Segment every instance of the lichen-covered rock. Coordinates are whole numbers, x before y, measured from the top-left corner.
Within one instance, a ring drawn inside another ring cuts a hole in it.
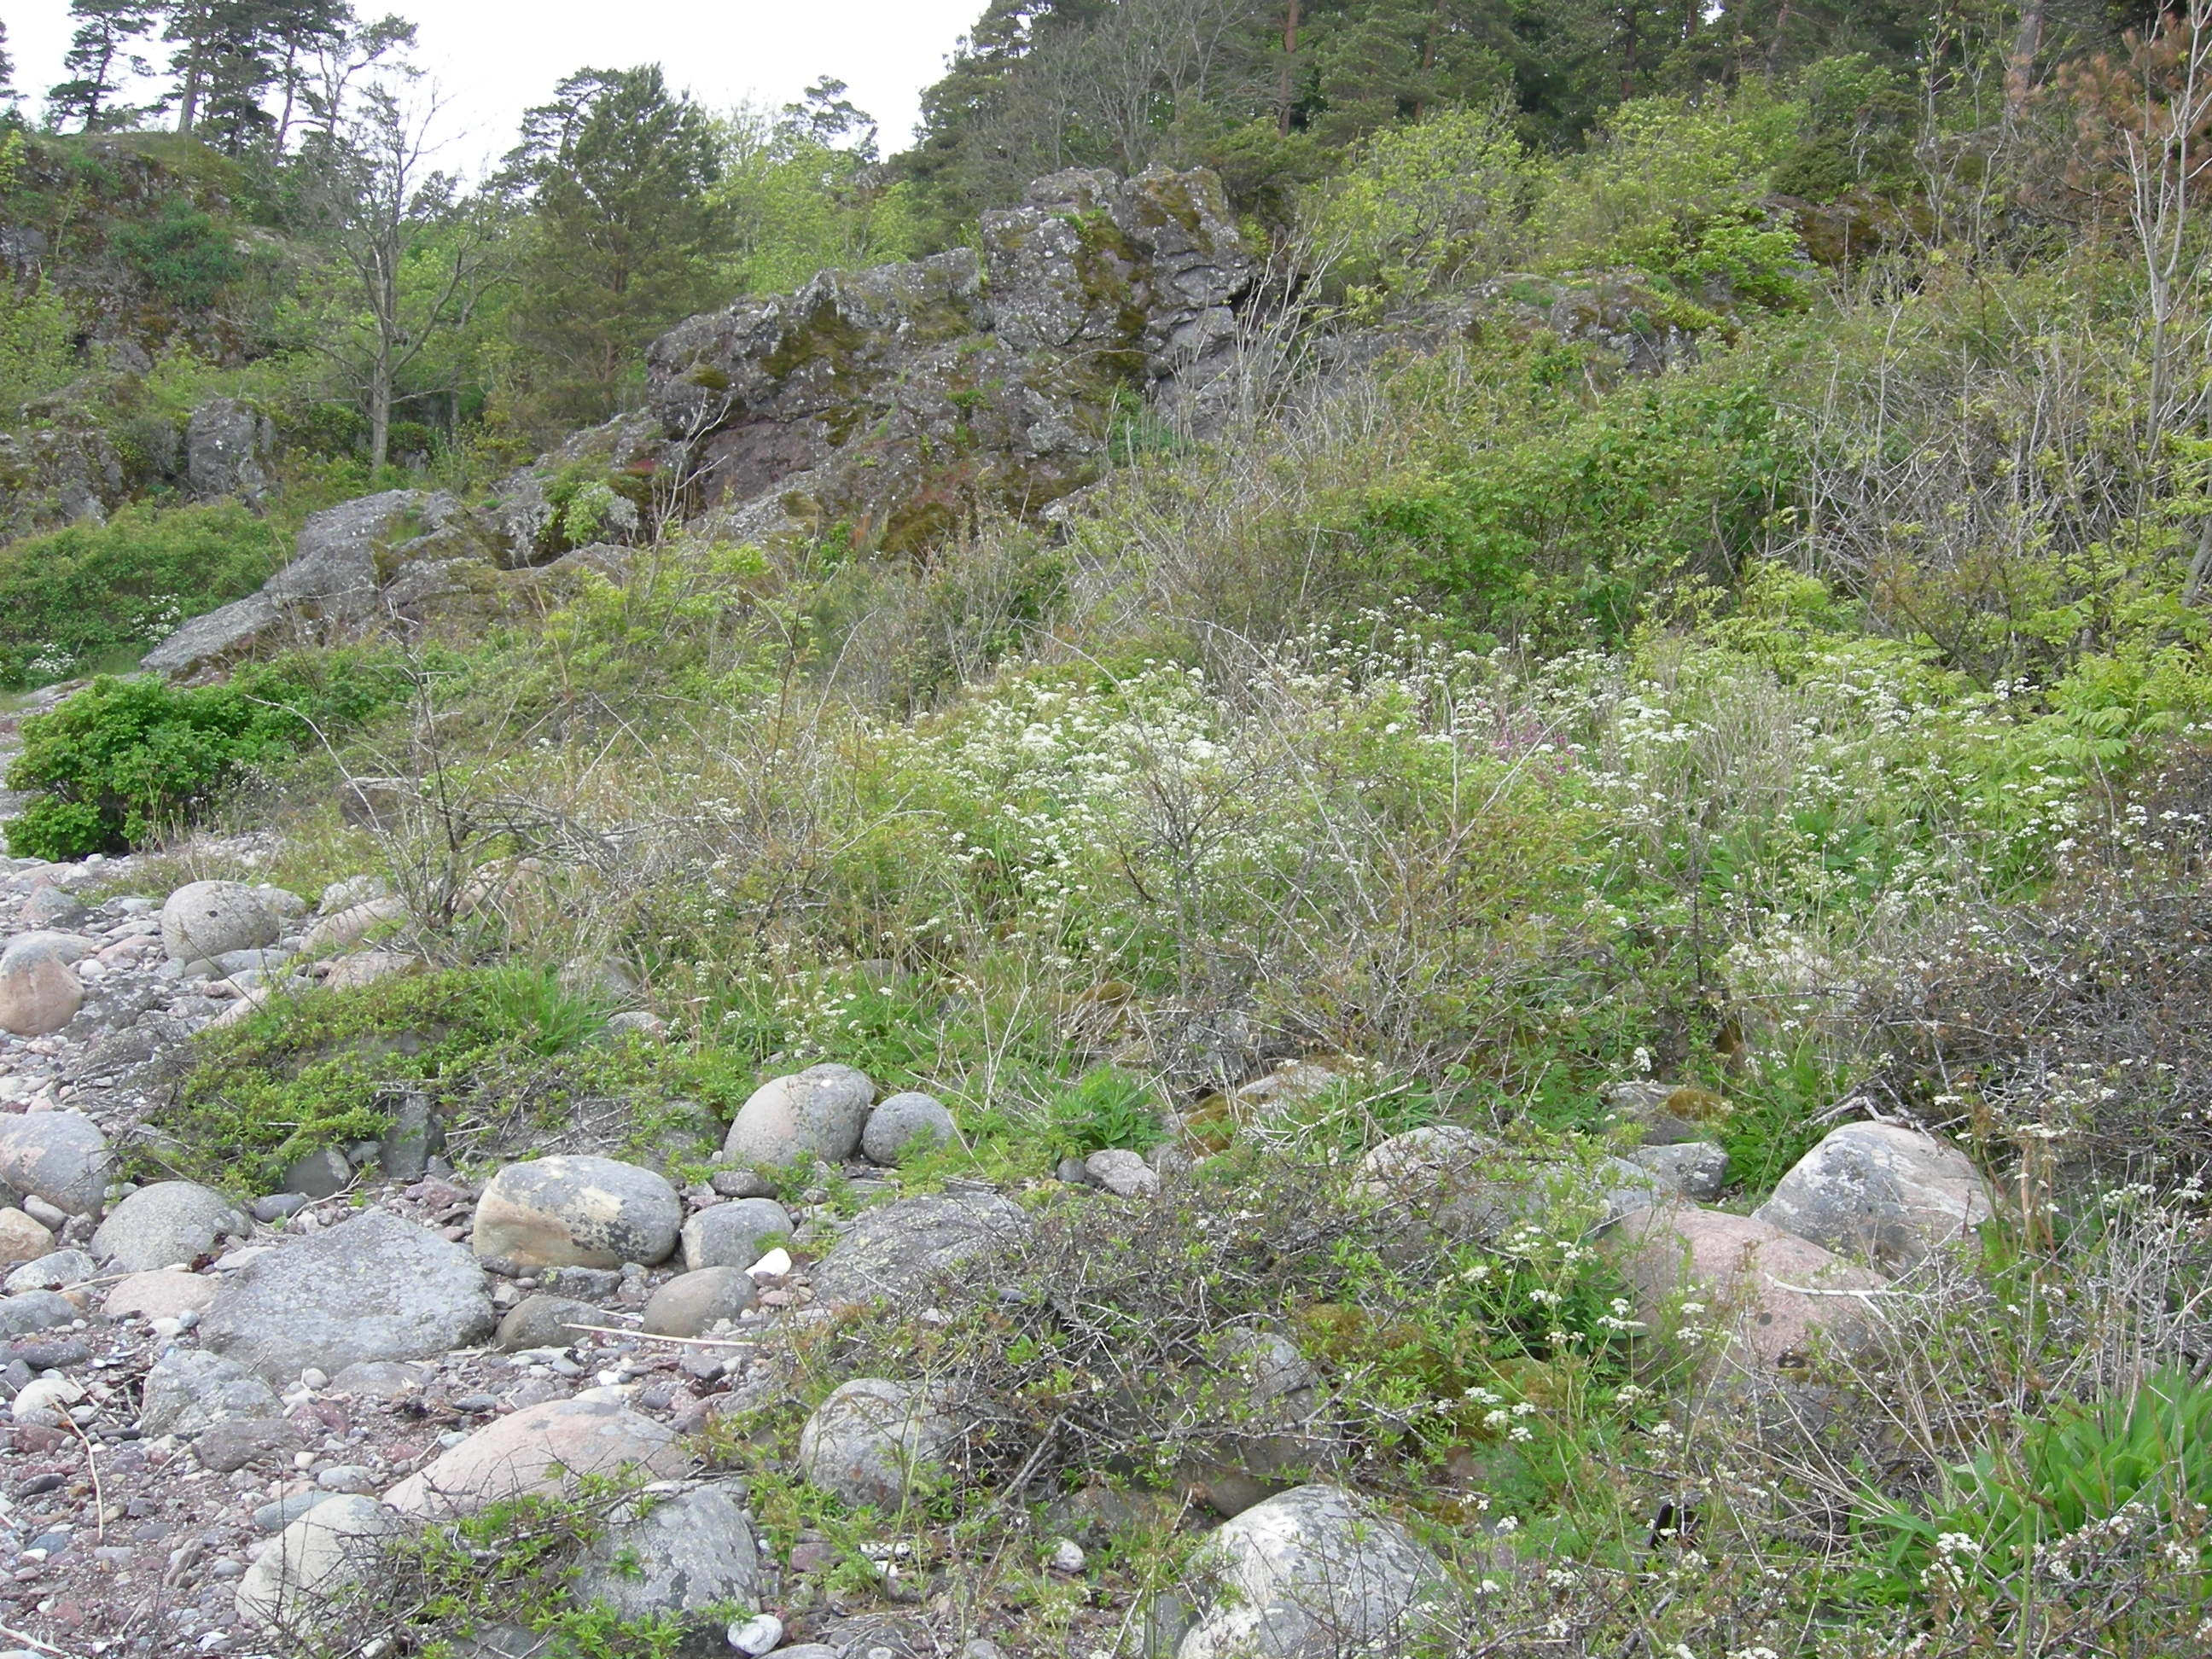
[[[0,1116],[0,1182],[19,1192],[31,1194],[69,1214],[97,1214],[115,1175],[115,1158],[99,1127],[81,1113],[68,1111]]]
[[[724,1481],[670,1493],[653,1491],[644,1504],[631,1504],[615,1513],[584,1555],[573,1592],[577,1605],[605,1604],[623,1620],[676,1619],[684,1623],[690,1638],[677,1649],[680,1656],[727,1652],[721,1613],[729,1607],[757,1607],[763,1598],[761,1555],[741,1485]]]
[[[113,1208],[92,1238],[93,1253],[113,1273],[135,1273],[187,1264],[214,1249],[219,1239],[249,1236],[252,1224],[224,1195],[195,1183],[179,1181],[154,1183],[130,1195]]]
[[[1244,1511],[1212,1534],[1186,1585],[1204,1612],[1176,1649],[1176,1659],[1307,1659],[1308,1656],[1412,1651],[1419,1644],[1425,1602],[1443,1590],[1442,1564],[1395,1522],[1364,1507],[1349,1492],[1334,1486],[1310,1485],[1293,1489]]]
[[[185,1349],[167,1352],[148,1373],[143,1386],[139,1427],[148,1437],[195,1435],[222,1421],[269,1419],[282,1415],[283,1403],[264,1381],[240,1364],[208,1351]]]
[[[815,1410],[801,1430],[798,1465],[807,1481],[848,1504],[896,1510],[939,1463],[957,1435],[957,1424],[926,1389],[884,1378],[857,1378],[841,1385]]]
[[[811,1279],[817,1302],[826,1304],[903,1301],[927,1291],[937,1278],[985,1255],[1018,1243],[1030,1230],[1029,1218],[1017,1205],[997,1193],[957,1192],[901,1200],[870,1209],[859,1217],[814,1267]]]
[[[371,1212],[298,1243],[287,1244],[231,1275],[200,1324],[200,1337],[206,1348],[232,1356],[274,1382],[289,1382],[310,1365],[331,1375],[357,1361],[423,1358],[480,1341],[496,1324],[485,1274],[465,1249],[386,1212]]]
[[[957,1127],[949,1109],[933,1096],[917,1091],[906,1091],[889,1097],[870,1113],[862,1135],[861,1152],[870,1162],[890,1168],[957,1139]]]
[[[228,953],[276,945],[282,933],[281,921],[249,885],[228,880],[192,882],[170,894],[161,912],[163,946],[172,959],[186,963],[213,960]]]
[[[1918,1130],[1895,1124],[1855,1121],[1832,1131],[1784,1176],[1768,1201],[1753,1212],[1757,1218],[1844,1255],[1867,1260],[1888,1273],[1903,1273],[1942,1245],[1972,1236],[1973,1229],[1994,1213],[1983,1177],[1962,1152]]]
[[[696,1213],[681,1229],[684,1264],[688,1273],[722,1265],[748,1269],[765,1254],[772,1239],[789,1239],[794,1230],[793,1219],[782,1205],[769,1198],[753,1197],[715,1206]]]
[[[248,501],[258,501],[270,484],[265,460],[274,446],[274,426],[246,404],[234,398],[215,398],[194,407],[187,420],[183,443],[186,486],[191,494],[204,500],[234,495]]]
[[[649,404],[668,443],[689,453],[704,506],[739,538],[846,520],[888,550],[909,550],[944,536],[984,503],[1034,514],[1098,476],[1115,396],[1133,388],[1201,412],[1206,391],[1234,355],[1235,306],[1250,287],[1253,268],[1214,175],[1155,169],[1126,181],[1107,173],[1070,171],[1036,181],[1019,206],[983,216],[981,258],[967,249],[855,273],[827,271],[791,295],[751,301],[688,320],[657,342],[648,356]]]
[[[631,1261],[650,1266],[666,1259],[675,1249],[683,1217],[682,1202],[665,1177],[639,1166],[602,1158],[562,1156],[507,1165],[487,1185],[477,1206],[472,1246],[479,1257],[501,1258],[525,1267],[565,1266],[610,1268]]]
[[[875,1088],[866,1074],[847,1066],[823,1063],[768,1082],[757,1090],[740,1109],[727,1133],[723,1151],[732,1159],[750,1164],[785,1164],[807,1156],[836,1163],[858,1150],[873,1100]]]

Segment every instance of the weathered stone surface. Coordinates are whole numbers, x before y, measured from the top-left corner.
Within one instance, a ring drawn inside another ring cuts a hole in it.
[[[406,921],[409,913],[404,901],[394,895],[361,902],[319,918],[308,929],[302,941],[303,951],[312,954],[345,948],[361,942],[379,929]]]
[[[185,483],[190,494],[204,500],[233,495],[257,502],[268,489],[270,478],[265,462],[274,443],[274,426],[247,404],[234,398],[215,398],[191,410],[185,432]]]
[[[422,1358],[480,1341],[492,1333],[495,1322],[485,1275],[466,1249],[387,1212],[372,1212],[261,1258],[230,1277],[200,1325],[201,1340],[209,1348],[237,1358],[271,1381],[288,1382],[309,1365],[331,1374],[360,1360]]]
[[[1528,1208],[1528,1181],[1501,1142],[1458,1126],[1440,1125],[1412,1130],[1388,1139],[1370,1150],[1361,1160],[1357,1178],[1360,1191],[1400,1208],[1410,1220],[1470,1240],[1489,1242],[1522,1217]]]
[[[409,971],[420,965],[418,959],[402,951],[371,950],[345,955],[332,960],[323,981],[325,988],[335,991],[356,989]]]
[[[295,1425],[283,1418],[227,1419],[210,1425],[195,1438],[193,1451],[203,1468],[224,1474],[256,1464],[266,1467],[291,1463],[294,1454],[302,1448],[304,1436]]]
[[[849,1504],[895,1511],[939,1463],[957,1437],[958,1426],[926,1390],[884,1378],[859,1378],[840,1386],[815,1410],[801,1430],[798,1464],[806,1480]]]
[[[759,1549],[741,1486],[720,1482],[668,1494],[649,1493],[650,1504],[633,1504],[613,1516],[583,1559],[573,1595],[580,1606],[602,1601],[626,1620],[672,1617],[684,1619],[692,1635],[678,1650],[686,1659],[727,1650],[716,1609],[726,1605],[758,1607],[765,1592]]]
[[[1680,1195],[1699,1202],[1709,1202],[1718,1197],[1727,1183],[1729,1163],[1728,1152],[1715,1142],[1686,1139],[1675,1144],[1639,1146],[1623,1154],[1626,1161],[1645,1170]]]
[[[682,1202],[665,1178],[638,1166],[599,1158],[563,1156],[511,1164],[499,1172],[481,1194],[476,1212],[473,1248],[481,1258],[503,1258],[520,1265],[615,1267],[628,1261],[655,1265],[673,1253],[683,1217]]]
[[[11,941],[0,954],[0,1029],[21,1036],[43,1036],[62,1030],[74,1018],[84,1003],[85,989],[65,951],[44,934],[33,934]]]
[[[926,1291],[939,1274],[1021,1239],[1030,1229],[1029,1218],[1018,1206],[997,1193],[951,1193],[901,1200],[864,1212],[814,1267],[812,1279],[817,1300],[825,1304],[866,1303],[879,1298],[899,1302]]]
[[[981,256],[966,250],[858,272],[826,272],[791,295],[750,301],[686,321],[654,344],[648,356],[649,405],[667,442],[701,478],[704,502],[735,540],[846,520],[895,551],[926,545],[984,502],[1032,515],[1099,475],[1114,398],[1134,388],[1203,416],[1206,390],[1235,354],[1235,305],[1251,285],[1252,266],[1216,178],[1157,169],[1124,182],[1106,173],[1069,171],[1036,182],[1019,206],[983,216]]]
[[[173,959],[187,962],[212,959],[228,952],[276,945],[282,933],[280,919],[247,884],[228,881],[204,881],[190,884],[170,895],[161,913],[164,948]]]
[[[222,665],[243,656],[283,629],[285,615],[266,592],[258,592],[189,620],[140,659],[141,670],[182,677],[201,669]]]
[[[1686,1292],[1704,1307],[1686,1322],[1716,1334],[1711,1349],[1716,1371],[1753,1377],[1802,1365],[1817,1331],[1848,1349],[1863,1340],[1870,1325],[1867,1297],[1887,1284],[1882,1275],[1842,1260],[1818,1245],[1754,1218],[1687,1207],[1648,1209],[1630,1217],[1610,1236],[1610,1243],[1638,1293],[1639,1316],[1662,1340],[1671,1339],[1669,1304]]]
[[[580,1328],[608,1326],[609,1319],[600,1309],[580,1301],[541,1291],[526,1296],[502,1317],[496,1330],[496,1346],[507,1352],[568,1346],[589,1333]]]
[[[715,1206],[694,1214],[680,1230],[684,1263],[687,1273],[720,1266],[749,1268],[770,1248],[768,1240],[789,1240],[794,1231],[793,1220],[781,1204],[771,1199],[756,1196]]]
[[[445,1150],[444,1126],[429,1097],[411,1092],[401,1097],[389,1109],[389,1124],[379,1147],[378,1162],[386,1180],[412,1182],[426,1175],[430,1159]]]
[[[165,1355],[148,1373],[143,1384],[139,1425],[145,1436],[198,1434],[220,1420],[258,1419],[281,1416],[283,1405],[266,1382],[240,1363],[204,1350],[175,1349]]]
[[[1122,1198],[1140,1198],[1158,1192],[1160,1176],[1141,1156],[1127,1150],[1109,1148],[1091,1154],[1085,1160],[1084,1170],[1090,1183]]]
[[[50,884],[37,887],[24,902],[20,913],[21,922],[31,929],[74,928],[89,915],[86,906],[73,895],[60,887]]]
[[[1191,1494],[1224,1516],[1233,1516],[1291,1486],[1331,1471],[1342,1462],[1342,1449],[1323,1422],[1325,1396],[1321,1376],[1294,1344],[1277,1333],[1255,1328],[1231,1328],[1214,1338],[1202,1387],[1192,1402],[1193,1416],[1229,1419],[1235,1431],[1196,1445],[1178,1469],[1178,1480]]]
[[[285,1528],[271,1547],[252,1564],[240,1580],[235,1601],[238,1616],[250,1626],[310,1642],[325,1633],[331,1613],[347,1594],[379,1576],[386,1550],[410,1530],[406,1519],[372,1498],[356,1495],[330,1498]]]
[[[588,1474],[614,1475],[633,1466],[654,1479],[675,1479],[687,1472],[690,1459],[669,1428],[629,1409],[613,1390],[592,1389],[574,1397],[524,1408],[480,1430],[386,1494],[385,1503],[404,1514],[429,1516],[467,1514],[505,1498],[572,1490],[578,1478]]]
[[[344,1152],[333,1146],[313,1150],[295,1159],[283,1174],[282,1191],[318,1199],[331,1197],[344,1190],[354,1179],[354,1168]]]
[[[77,1112],[49,1112],[0,1117],[0,1182],[20,1192],[34,1195],[69,1214],[97,1214],[115,1175],[115,1161],[104,1136],[92,1121]]]
[[[940,1100],[926,1093],[909,1091],[893,1095],[877,1106],[867,1118],[861,1141],[861,1152],[871,1163],[892,1167],[937,1147],[955,1143],[958,1136],[951,1114]]]
[[[1176,1659],[1309,1659],[1311,1656],[1410,1650],[1419,1642],[1425,1602],[1442,1591],[1442,1565],[1393,1520],[1366,1510],[1351,1493],[1333,1486],[1310,1485],[1292,1489],[1244,1511],[1213,1533],[1185,1588],[1204,1612],[1176,1649]]]
[[[0,1268],[36,1260],[52,1252],[54,1247],[53,1236],[46,1227],[18,1208],[0,1209]]]
[[[349,501],[309,516],[299,533],[292,561],[264,586],[264,592],[289,610],[326,620],[356,621],[368,617],[374,607],[378,586],[375,557],[379,547],[391,542],[408,519],[431,510],[433,498],[414,490],[395,490]]]
[[[186,1312],[202,1313],[211,1304],[220,1287],[216,1280],[206,1275],[166,1269],[132,1273],[112,1286],[101,1310],[109,1320],[134,1316],[148,1319],[174,1318]]]
[[[252,1224],[222,1194],[190,1182],[163,1182],[139,1189],[114,1207],[92,1237],[92,1252],[112,1271],[131,1273],[186,1264],[216,1249],[219,1239],[250,1237]]]
[[[35,1291],[65,1290],[83,1284],[97,1276],[99,1267],[91,1256],[80,1250],[65,1248],[10,1269],[0,1285],[10,1296]]]
[[[842,1065],[819,1065],[763,1085],[744,1103],[728,1132],[724,1148],[725,1155],[739,1161],[781,1165],[810,1155],[836,1163],[849,1157],[858,1149],[873,1099],[873,1085],[863,1073]]]
[[[52,1290],[38,1290],[0,1298],[0,1339],[8,1339],[69,1325],[82,1316],[78,1309],[65,1297]]]
[[[681,1274],[654,1291],[643,1310],[642,1329],[648,1334],[678,1337],[702,1336],[719,1321],[732,1320],[756,1305],[758,1290],[744,1267],[727,1264]]]
[[[1754,1212],[1755,1218],[1844,1255],[1869,1261],[1887,1273],[1902,1273],[1939,1247],[1967,1237],[1993,1213],[1985,1183],[1965,1153],[1919,1131],[1895,1124],[1855,1122],[1836,1128],[1784,1176],[1766,1203]]]

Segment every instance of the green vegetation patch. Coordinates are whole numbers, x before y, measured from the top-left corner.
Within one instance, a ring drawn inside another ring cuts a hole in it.
[[[457,969],[388,980],[360,989],[280,998],[239,1024],[204,1035],[170,1104],[155,1116],[164,1138],[149,1157],[180,1176],[257,1192],[272,1190],[289,1163],[315,1148],[380,1138],[400,1096],[427,1096],[454,1135],[456,1154],[466,1155],[464,1130],[489,1137],[485,1145],[527,1140],[532,1127],[563,1126],[580,1108],[613,1120],[594,1130],[620,1154],[659,1146],[666,1135],[695,1142],[710,1109],[726,1118],[753,1082],[753,1070],[718,1050],[690,1054],[603,1037],[608,1006],[537,968]]]
[[[58,860],[128,851],[182,825],[250,770],[282,764],[319,738],[352,729],[405,695],[409,683],[387,657],[357,652],[294,657],[246,667],[221,686],[179,689],[153,677],[101,678],[51,712],[23,721],[23,750],[6,774],[9,787],[40,794],[8,827],[8,846],[14,855]]]
[[[106,524],[87,522],[21,540],[0,550],[0,689],[15,689],[65,677],[107,653],[150,646],[185,620],[255,592],[283,562],[283,546],[271,526],[240,505],[223,503],[167,508],[141,505],[127,507]]]

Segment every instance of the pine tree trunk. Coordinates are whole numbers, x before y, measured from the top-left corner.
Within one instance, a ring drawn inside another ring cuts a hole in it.
[[[2004,112],[2008,121],[2016,121],[2022,114],[2032,88],[2034,61],[2039,52],[2045,21],[2046,0],[2026,0],[2021,10],[2017,34],[2008,64],[2005,80]]]
[[[1284,55],[1278,88],[1279,132],[1286,137],[1291,131],[1293,73],[1301,17],[1300,0],[1288,0],[1284,34]]]

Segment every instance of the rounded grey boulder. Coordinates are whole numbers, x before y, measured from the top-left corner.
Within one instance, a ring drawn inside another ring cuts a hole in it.
[[[1993,1212],[1982,1176],[1962,1152],[1918,1130],[1897,1124],[1863,1121],[1845,1124],[1830,1133],[1787,1173],[1753,1218],[1843,1255],[1864,1259],[1887,1273],[1905,1273],[1942,1244],[1967,1236]]]
[[[204,881],[187,884],[171,894],[161,913],[163,944],[170,958],[188,962],[216,957],[231,951],[274,945],[281,935],[281,920],[251,887],[236,882]]]
[[[882,1166],[896,1166],[906,1159],[957,1139],[953,1116],[941,1101],[927,1093],[910,1091],[894,1095],[878,1105],[866,1121],[861,1141],[861,1152],[871,1162]]]
[[[1423,1602],[1443,1586],[1441,1563],[1394,1521],[1364,1509],[1351,1493],[1334,1486],[1310,1485],[1292,1489],[1244,1511],[1213,1533],[1187,1587],[1207,1610],[1176,1649],[1176,1659],[1243,1659],[1245,1656],[1396,1650],[1419,1637]]]
[[[927,1292],[937,1277],[981,1255],[1018,1242],[1030,1231],[1030,1218],[1018,1205],[996,1192],[967,1192],[912,1197],[872,1206],[856,1219],[813,1269],[812,1280],[817,1303],[825,1306],[885,1300],[899,1302]]]
[[[474,1344],[491,1334],[496,1323],[485,1275],[465,1248],[387,1212],[371,1212],[297,1243],[288,1243],[233,1275],[204,1315],[199,1330],[204,1346],[236,1358],[271,1382],[288,1382],[310,1366],[331,1375],[356,1362],[426,1358]]]
[[[266,1382],[237,1362],[204,1350],[178,1349],[167,1353],[147,1374],[143,1387],[139,1427],[149,1437],[198,1434],[222,1421],[267,1419],[281,1417],[283,1405]]]
[[[0,1183],[36,1197],[70,1214],[97,1214],[115,1175],[115,1160],[101,1132],[89,1119],[77,1112],[49,1112],[0,1117]]]
[[[507,1311],[497,1326],[496,1344],[504,1352],[568,1346],[586,1333],[581,1328],[607,1326],[609,1318],[599,1309],[583,1302],[541,1291],[531,1294]]]
[[[760,1551],[739,1483],[701,1486],[653,1504],[641,1516],[634,1505],[617,1511],[586,1553],[573,1595],[578,1606],[604,1602],[625,1621],[673,1617],[715,1634],[714,1646],[720,1649],[719,1612],[731,1603],[757,1607],[763,1598]]]
[[[726,1136],[724,1151],[729,1158],[743,1163],[784,1164],[809,1155],[836,1163],[849,1157],[859,1148],[874,1097],[873,1085],[865,1074],[850,1066],[824,1063],[769,1082],[755,1091],[740,1109]]]
[[[187,1264],[215,1249],[218,1239],[250,1236],[251,1222],[222,1194],[192,1182],[173,1180],[140,1188],[116,1206],[91,1238],[93,1254],[112,1270],[131,1273]]]
[[[899,1509],[921,1478],[939,1463],[957,1434],[957,1426],[925,1390],[883,1378],[859,1378],[842,1384],[817,1408],[802,1428],[799,1450],[799,1470],[810,1483],[851,1504]]]
[[[795,1230],[793,1218],[781,1203],[769,1198],[746,1198],[708,1208],[695,1214],[681,1229],[684,1264],[688,1273],[723,1265],[748,1269],[767,1252],[769,1239],[788,1239]]]
[[[744,1267],[720,1265],[679,1275],[654,1291],[643,1310],[641,1328],[648,1334],[684,1338],[702,1336],[720,1321],[735,1319],[757,1304],[757,1287]]]
[[[683,1217],[682,1201],[665,1177],[639,1166],[594,1157],[558,1156],[508,1165],[484,1188],[476,1209],[473,1247],[479,1258],[501,1258],[525,1267],[563,1266],[613,1268],[630,1261],[654,1266],[673,1252]]]

